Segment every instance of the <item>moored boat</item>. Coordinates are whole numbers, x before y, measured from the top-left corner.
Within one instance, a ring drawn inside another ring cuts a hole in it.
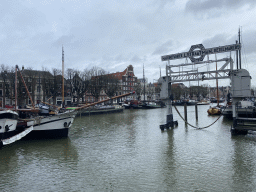
[[[31,132],[33,128],[31,128],[27,130],[21,129],[23,130],[17,129],[18,117],[18,113],[14,111],[8,110],[2,110],[4,111],[0,111],[0,147],[4,145],[10,144],[20,139],[25,136],[30,132]]]
[[[210,101],[204,100],[200,101],[196,104],[199,105],[209,105],[210,103]]]
[[[212,107],[210,107],[207,111],[208,115],[220,115],[221,114],[221,110],[220,107],[216,106]]]
[[[138,100],[132,100],[128,101],[124,101],[126,102],[122,105],[126,108],[124,109],[140,109],[141,108],[140,104]]]
[[[35,139],[44,138],[53,138],[68,137],[69,128],[70,128],[77,113],[77,111],[73,110],[68,110],[66,111],[61,113],[57,113],[52,115],[46,114],[45,115],[33,113],[34,117],[21,119],[18,123],[17,128],[18,129],[26,128],[32,125],[34,127],[32,132],[25,137],[27,140],[27,138],[31,139],[31,138]],[[31,115],[31,111],[27,110],[28,111],[25,111],[21,109],[20,112],[26,113],[28,116]]]
[[[243,101],[239,101],[236,106],[236,110],[238,117],[243,117],[256,118],[256,109],[254,101],[250,100],[241,100]],[[232,114],[232,103],[230,102],[224,106],[222,111],[222,115],[227,118],[233,119]]]
[[[5,139],[11,137],[16,134],[16,127],[18,119],[18,113],[10,110],[2,110],[4,111],[0,111],[0,137],[1,139]]]
[[[150,109],[163,108],[167,106],[162,102],[161,101],[159,102],[154,102],[144,103],[141,105],[143,109]]]

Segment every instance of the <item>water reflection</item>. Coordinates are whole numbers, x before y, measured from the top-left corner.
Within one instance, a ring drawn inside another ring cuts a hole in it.
[[[1,171],[0,180],[1,180],[0,189],[8,191],[19,191],[22,187],[22,191],[38,191],[48,189],[43,180],[50,182],[51,178],[53,183],[61,181],[62,174],[68,174],[70,168],[73,169],[77,169],[78,155],[76,149],[69,138],[63,138],[65,139],[49,140],[41,140],[23,141],[19,141],[10,146],[6,147],[1,150],[1,155],[2,161],[0,167],[0,173]]]
[[[175,151],[174,140],[174,129],[170,129],[166,131],[167,137],[167,141],[166,146],[162,146],[166,148],[165,149],[164,157],[160,159],[162,159],[161,165],[162,164],[163,166],[161,172],[163,175],[162,183],[163,185],[161,186],[163,191],[172,191],[176,189],[177,189],[175,185],[178,177],[176,174],[177,169],[176,160],[174,156]]]
[[[251,134],[244,136],[231,136],[230,127],[233,122],[221,117],[213,126],[206,129],[198,130],[184,124],[180,117],[174,111],[174,119],[179,121],[178,128],[161,131],[158,125],[166,123],[167,109],[153,109],[151,110],[126,110],[122,113],[76,118],[70,130],[69,138],[57,140],[22,141],[17,142],[5,148],[0,151],[1,162],[0,167],[1,175],[0,190],[13,191],[254,191],[253,185],[256,181],[255,156],[256,134]],[[207,107],[201,106],[198,111],[199,115],[198,121],[195,120],[194,106],[188,108],[188,117],[189,123],[201,127],[207,126],[215,121],[217,117],[207,116]]]
[[[235,192],[239,186],[240,190],[241,191],[254,191],[255,189],[256,178],[255,177],[255,170],[256,172],[255,165],[256,153],[254,149],[255,149],[256,143],[256,135],[252,134],[251,136],[250,134],[245,136],[243,135],[236,135],[232,136],[232,139],[234,147],[234,153],[232,158],[232,162],[234,173],[233,171],[232,178],[232,188]]]

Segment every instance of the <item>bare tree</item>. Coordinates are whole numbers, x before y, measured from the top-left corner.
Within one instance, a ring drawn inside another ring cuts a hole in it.
[[[53,82],[53,77],[49,70],[45,68],[42,68],[41,74],[40,76],[42,88],[43,100],[43,102],[46,102],[46,99],[48,99],[52,97],[53,95],[51,94],[51,90],[50,88]]]
[[[49,91],[51,95],[53,98],[53,104],[56,104],[56,98],[57,96],[61,96],[62,84],[62,77],[61,73],[62,74],[61,70],[54,68],[52,70],[53,79],[49,82]]]
[[[104,76],[104,90],[108,97],[111,98],[115,95],[118,90],[119,86],[119,81],[117,77],[113,74],[108,74]],[[111,104],[113,104],[113,101],[111,101]]]
[[[90,82],[89,89],[91,94],[95,97],[95,98],[97,102],[100,95],[101,90],[102,91],[104,83],[104,75],[106,74],[105,70],[101,69],[103,68],[93,67],[90,71],[91,80]]]
[[[152,97],[154,93],[154,85],[150,83],[149,83],[147,87],[147,90],[148,96],[150,99],[151,101],[152,99]]]
[[[140,84],[140,82],[138,83],[136,83],[135,87],[134,85],[134,90],[137,96],[137,99],[140,100],[142,92],[143,92],[143,85]]]
[[[75,71],[76,70],[69,68],[66,70],[66,76],[67,82],[66,80],[67,91],[70,92],[71,97],[75,96],[75,91],[74,87],[73,83],[74,85],[73,79],[74,81]]]
[[[72,79],[71,82],[74,95],[78,96],[77,97],[78,103],[80,100],[80,98],[82,98],[82,102],[84,102],[84,97],[86,92],[89,88],[90,80],[90,75],[89,71],[85,69],[83,72],[77,71],[79,70],[73,71],[73,75],[74,74]]]
[[[39,72],[32,69],[32,68],[28,68],[26,69],[22,69],[22,71],[21,72],[24,80],[29,92],[30,92],[33,103],[35,103],[35,93],[37,81],[37,77],[39,73]],[[26,91],[25,86],[22,81],[19,81],[19,84],[22,85],[22,90],[21,94],[24,94],[26,101],[28,98],[28,93]]]

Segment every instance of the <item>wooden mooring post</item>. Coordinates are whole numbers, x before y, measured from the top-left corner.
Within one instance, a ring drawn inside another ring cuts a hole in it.
[[[188,104],[184,103],[184,112],[185,122],[186,120],[185,124],[187,124],[187,105]]]
[[[197,102],[195,105],[195,112],[196,120],[198,120],[198,111]]]

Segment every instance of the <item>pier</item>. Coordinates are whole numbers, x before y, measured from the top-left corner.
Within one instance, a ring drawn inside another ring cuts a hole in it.
[[[239,41],[236,41],[236,44],[223,46],[216,48],[210,48],[206,49],[202,44],[192,45],[189,51],[182,53],[167,55],[161,57],[162,61],[168,61],[168,64],[166,66],[166,77],[162,81],[162,90],[166,89],[168,90],[162,93],[166,99],[168,104],[168,114],[166,117],[166,124],[160,126],[160,130],[168,129],[173,126],[177,124],[173,119],[172,106],[172,93],[171,88],[172,83],[183,82],[197,81],[216,80],[216,84],[218,85],[218,79],[230,79],[231,85],[232,109],[233,124],[230,130],[232,134],[244,134],[248,132],[248,130],[256,130],[256,119],[247,117],[248,118],[242,118],[238,117],[238,113],[236,107],[237,103],[243,99],[252,97],[251,92],[251,77],[248,71],[242,68],[241,61],[241,51],[240,32],[239,28],[239,36],[238,34]],[[208,70],[199,71],[199,66],[204,64],[216,64],[216,70]],[[177,59],[181,59],[185,57],[187,62],[176,65],[171,65],[169,61]],[[217,59],[217,54],[224,52],[230,52],[230,57],[219,59]],[[187,115],[187,107],[185,103],[184,108],[184,118],[182,118],[185,123],[188,124]],[[233,59],[231,58],[231,54],[232,50],[236,52],[236,70],[235,68]],[[192,66],[192,70],[182,70],[186,66]],[[198,119],[197,105],[195,108],[195,118]],[[215,54],[215,59],[209,59],[209,55]],[[188,57],[191,61],[191,63],[188,63]],[[207,60],[204,61],[205,56],[207,56]],[[221,66],[217,63],[221,62]],[[197,127],[190,124],[193,127]],[[202,129],[199,126],[198,129]],[[209,126],[203,127],[205,128]]]

